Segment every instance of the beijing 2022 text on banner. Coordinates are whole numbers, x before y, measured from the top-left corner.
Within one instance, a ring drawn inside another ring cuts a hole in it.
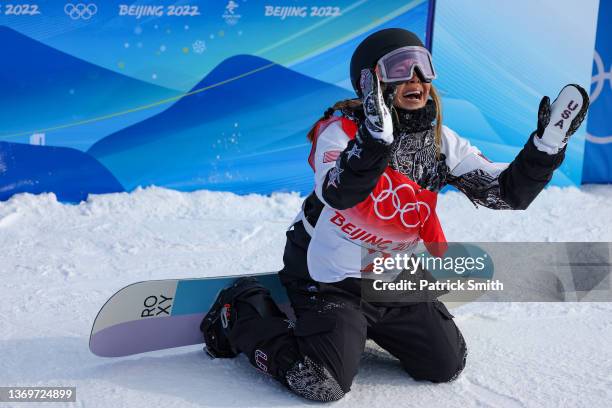
[[[4,44],[0,76],[0,200],[19,192],[55,192],[61,201],[80,201],[88,194],[131,190],[139,186],[155,185],[187,191],[198,189],[229,190],[237,193],[312,190],[312,175],[306,160],[310,146],[305,136],[314,121],[334,102],[354,96],[348,77],[349,58],[357,44],[371,32],[388,27],[406,27],[433,45],[434,62],[439,72],[438,87],[443,91],[447,123],[476,144],[494,160],[511,160],[535,126],[538,101],[543,94],[553,95],[567,82],[589,84],[597,0],[569,3],[563,11],[547,9],[548,3],[523,0],[524,5],[489,5],[485,2],[438,0],[435,4],[435,26],[431,27],[433,3],[426,0],[247,1],[243,0],[123,1],[0,0],[0,41]],[[584,133],[579,133],[555,182],[559,184],[580,183]],[[556,24],[570,14],[574,34],[568,37],[568,25]],[[425,38],[433,27],[434,38]],[[542,51],[542,43],[551,45]]]
[[[591,104],[588,117],[583,178],[583,183],[612,183],[612,23],[612,1],[601,1],[599,8],[597,36],[593,60],[593,65],[591,91]]]

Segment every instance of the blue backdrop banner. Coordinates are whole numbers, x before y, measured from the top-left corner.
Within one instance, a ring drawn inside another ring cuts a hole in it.
[[[598,0],[552,2],[544,0],[487,1],[467,0],[437,0],[433,36],[433,57],[439,77],[435,82],[444,97],[445,123],[479,147],[489,159],[501,162],[512,161],[536,127],[539,102],[544,95],[555,98],[565,84],[578,83],[586,89],[590,86],[592,55],[595,40]],[[552,184],[562,186],[581,184],[584,153],[585,125],[571,138],[563,165],[554,174]]]
[[[535,127],[538,103],[543,94],[554,97],[565,83],[589,84],[598,0],[569,2],[561,9],[544,0],[509,2],[454,0],[417,0],[312,0],[304,3],[294,0],[259,1],[253,0],[138,0],[17,0],[0,2],[0,41],[3,45],[0,76],[0,200],[19,192],[55,192],[61,200],[78,201],[90,193],[129,191],[139,186],[156,185],[186,191],[198,189],[226,190],[240,193],[286,191],[309,192],[313,186],[312,173],[306,161],[310,147],[305,135],[324,110],[338,100],[355,97],[348,76],[351,53],[364,37],[384,27],[404,27],[415,32],[428,43],[427,33],[434,28],[433,55],[439,78],[435,81],[444,98],[445,123],[475,144],[494,161],[511,161]],[[584,130],[574,136],[565,163],[552,182],[561,186],[581,182]]]
[[[612,22],[612,1],[600,1],[596,44],[593,62],[593,69],[591,91],[591,105],[588,120],[583,179],[583,183],[612,183]]]
[[[0,146],[0,200],[20,191],[54,191],[62,199],[74,200],[74,179],[63,176],[86,168],[91,175],[102,169],[110,176],[90,186],[89,192],[128,190],[153,184],[186,191],[198,189],[230,190],[239,193],[285,191],[309,192],[313,187],[312,174],[306,160],[310,148],[305,134],[330,104],[354,96],[348,77],[350,56],[359,42],[373,31],[388,27],[408,27],[425,39],[430,3],[426,0],[332,0],[311,0],[303,3],[290,0],[269,2],[238,0],[129,1],[121,0],[52,1],[34,0],[0,2],[0,42],[5,45],[0,66],[0,141],[6,142]],[[49,160],[38,160],[48,154]]]

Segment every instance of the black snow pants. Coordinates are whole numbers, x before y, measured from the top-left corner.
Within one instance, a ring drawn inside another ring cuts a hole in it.
[[[399,360],[409,375],[415,379],[436,382],[448,382],[456,378],[464,367],[467,351],[464,339],[444,304],[437,300],[393,305],[368,302],[361,298],[361,279],[351,278],[332,284],[316,282],[309,278],[306,263],[306,251],[309,240],[299,222],[288,232],[284,258],[284,267],[279,276],[286,289],[296,317],[295,323],[284,316],[262,317],[254,313],[244,313],[242,319],[240,310],[229,340],[237,350],[246,354],[255,367],[273,376],[297,394],[313,400],[328,401],[339,399],[351,388],[367,338],[372,340]]]

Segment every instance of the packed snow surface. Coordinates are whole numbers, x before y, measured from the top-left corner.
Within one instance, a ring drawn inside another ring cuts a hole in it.
[[[98,358],[88,351],[88,338],[94,317],[107,298],[126,284],[147,279],[182,278],[248,273],[278,270],[281,266],[285,230],[300,207],[301,198],[296,194],[238,196],[230,193],[206,192],[182,193],[153,187],[129,193],[95,196],[75,206],[58,203],[53,195],[18,195],[0,205],[0,386],[33,386],[54,385],[77,386],[77,403],[65,404],[72,407],[296,407],[306,403],[251,367],[245,358],[211,360],[196,346],[115,359]],[[373,344],[369,343],[351,392],[334,407],[547,407],[570,406],[595,407],[612,406],[612,303],[481,303],[475,302],[452,310],[470,348],[466,370],[457,381],[446,385],[413,381],[402,369],[399,363]],[[482,208],[476,209],[461,193],[451,192],[439,197],[439,212],[449,241],[612,241],[612,187],[589,186],[582,188],[550,188],[544,191],[527,211],[494,211]]]

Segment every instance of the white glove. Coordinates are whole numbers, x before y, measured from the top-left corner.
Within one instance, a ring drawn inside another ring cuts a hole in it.
[[[361,71],[360,82],[360,86],[362,94],[362,99],[363,107],[366,119],[364,124],[372,138],[380,140],[389,146],[393,141],[393,122],[389,108],[385,103],[379,80],[375,72],[369,69],[365,69]]]
[[[565,147],[568,140],[580,126],[584,119],[589,105],[589,98],[587,92],[580,85],[570,84],[564,87],[551,105],[550,100],[547,96],[543,97],[540,103],[538,115],[538,126],[533,139],[535,145],[538,150],[550,154],[556,154]]]

